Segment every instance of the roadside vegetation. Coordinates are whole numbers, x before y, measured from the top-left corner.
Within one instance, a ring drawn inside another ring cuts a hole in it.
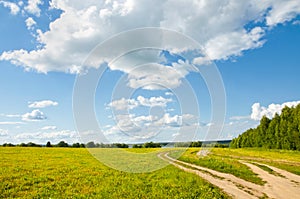
[[[212,149],[212,151],[210,151],[208,155],[199,157],[197,154],[201,149],[202,148],[192,148],[194,149],[189,149],[184,152],[182,156],[178,158],[179,160],[197,165],[218,171],[235,175],[237,177],[245,180],[251,182],[261,185],[263,185],[265,181],[263,181],[245,165],[241,163],[236,159],[228,157],[219,156],[216,152],[219,151],[226,150],[224,149]],[[179,151],[172,151],[170,154],[171,157],[176,157],[178,152],[179,153],[183,153]]]
[[[295,174],[300,175],[300,151],[284,150],[273,149],[253,148],[244,148],[242,149],[213,149],[212,152],[214,156],[218,156],[223,158],[243,160],[249,161],[253,161],[263,163],[288,171]]]
[[[266,149],[260,148],[252,148],[234,149],[214,148],[210,150],[207,156],[199,157],[197,154],[198,150],[204,150],[200,148],[190,148],[184,152],[182,156],[178,158],[179,160],[194,164],[208,168],[218,171],[235,175],[235,176],[248,181],[251,182],[262,185],[264,182],[246,166],[238,161],[241,160],[249,162],[253,162],[265,164],[279,168],[290,172],[295,174],[300,175],[300,151]],[[182,153],[182,151],[174,151],[170,153],[170,157],[176,157],[178,153]],[[260,165],[260,168],[272,173],[271,169]]]

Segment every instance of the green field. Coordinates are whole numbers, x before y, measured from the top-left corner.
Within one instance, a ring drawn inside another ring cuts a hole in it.
[[[0,147],[1,160],[0,175],[0,198],[229,198],[218,189],[195,175],[180,170],[172,166],[168,166],[162,169],[153,172],[137,174],[118,171],[110,168],[102,164],[91,155],[87,149],[55,148],[31,148],[11,147],[13,148]],[[139,149],[140,151],[145,149]]]
[[[93,157],[91,153],[97,156],[104,154],[109,150],[113,150],[113,154],[118,154],[121,152],[117,149],[94,149],[90,151],[83,148],[33,148],[11,147],[0,147],[1,160],[0,177],[0,198],[230,198],[218,188],[201,179],[196,175],[185,172],[175,167],[170,165],[156,171],[145,173],[134,173],[119,171],[106,166]],[[151,168],[157,164],[161,164],[162,160],[157,158],[157,153],[166,150],[170,150],[170,155],[175,156],[179,154],[178,150],[185,153],[178,159],[226,173],[230,173],[248,181],[263,185],[265,183],[247,167],[237,160],[254,161],[276,166],[294,173],[300,174],[300,152],[288,151],[253,149],[212,149],[208,156],[199,158],[196,154],[200,149],[198,148],[191,148],[186,151],[176,148],[174,149],[121,149],[132,154],[132,158],[139,154],[149,154],[150,159],[127,161],[124,160],[130,156],[113,158],[128,167],[134,172],[143,167]],[[129,163],[139,165],[125,165]]]

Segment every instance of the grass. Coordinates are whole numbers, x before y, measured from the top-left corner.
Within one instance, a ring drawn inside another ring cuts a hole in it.
[[[229,198],[219,189],[193,174],[187,173],[173,166],[169,165],[157,158],[157,153],[171,149],[91,149],[89,152],[87,149],[57,148],[24,148],[14,147],[12,148],[0,147],[0,156],[1,160],[0,175],[0,198]],[[265,183],[247,167],[239,162],[239,160],[246,160],[252,162],[265,163],[300,175],[300,152],[292,151],[253,149],[214,149],[205,157],[200,158],[195,154],[201,149],[197,148],[193,148],[186,150],[172,149],[170,155],[180,158],[180,160],[234,175],[245,180],[259,184]],[[272,172],[269,167],[258,164],[267,172]],[[115,170],[110,167],[106,166],[111,164],[120,170]],[[150,172],[146,173],[137,173],[145,170]],[[125,173],[121,170],[130,171]],[[97,159],[93,158],[92,153]],[[105,164],[100,163],[99,160]]]
[[[180,170],[170,165],[159,170],[147,173],[128,173],[112,169],[104,165],[97,160],[85,149],[57,148],[10,148],[0,147],[0,156],[1,160],[0,175],[0,198],[229,198],[223,193],[219,189],[203,180],[197,176]],[[144,151],[144,153],[155,153],[155,151]],[[99,151],[94,153],[99,155]],[[133,149],[131,152],[136,153]],[[139,149],[140,152],[144,149]]]
[[[258,148],[235,149],[221,148],[213,148],[210,152],[208,156],[203,157],[199,158],[196,153],[201,149],[199,148],[191,148],[186,151],[183,154],[179,159],[180,160],[226,173],[229,173],[234,175],[245,180],[261,185],[265,183],[254,173],[245,165],[241,164],[238,160],[244,160],[254,162],[267,164],[293,173],[299,175],[300,175],[300,151],[276,150],[269,150]],[[255,164],[258,166],[268,172],[272,174],[276,175],[278,174],[268,167],[259,164]],[[174,156],[178,156],[178,152],[174,151],[169,155]]]
[[[300,175],[300,151],[278,150],[255,148],[246,148],[244,149],[213,149],[213,151],[214,155],[225,158],[232,158],[237,159],[248,160],[267,164],[290,172],[295,174]]]
[[[201,149],[199,148],[190,148],[178,159],[185,162],[187,162],[218,171],[235,175],[235,176],[245,180],[248,181],[258,184],[262,185],[266,182],[263,181],[245,165],[241,163],[236,159],[223,157],[218,156],[213,153],[211,153],[207,156],[199,158],[196,153]],[[176,155],[176,151],[170,153],[170,157]],[[213,151],[211,152],[214,152],[214,148]]]
[[[133,173],[138,173],[151,172],[163,168],[169,164],[156,156],[157,154],[166,150],[171,150],[169,149],[138,149],[110,149],[93,148],[89,149],[90,153],[95,157],[101,162],[108,166],[117,170]]]
[[[269,167],[265,165],[263,165],[256,163],[251,163],[253,164],[265,171],[266,171],[270,174],[272,174],[272,175],[281,177],[286,178]]]

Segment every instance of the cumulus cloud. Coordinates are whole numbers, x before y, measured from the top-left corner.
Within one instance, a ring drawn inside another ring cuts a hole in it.
[[[35,15],[39,17],[40,15],[41,9],[40,11],[39,5],[43,4],[42,3],[42,1],[40,0],[28,0],[28,4],[27,5],[24,9],[29,13]]]
[[[172,126],[175,127],[195,125],[198,125],[198,120],[196,116],[191,114],[175,115],[171,116],[169,113],[165,113],[162,118],[155,123],[155,125],[159,126],[162,125]]]
[[[138,102],[134,99],[128,99],[122,98],[118,100],[114,100],[108,104],[108,107],[111,107],[117,110],[124,110],[133,109],[137,107],[138,106]]]
[[[195,63],[201,63],[213,60],[228,59],[233,56],[240,56],[244,51],[261,47],[264,43],[264,36],[269,28],[293,20],[300,12],[299,2],[294,0],[269,0],[265,1],[255,0],[244,1],[232,0],[199,1],[189,0],[182,1],[160,0],[133,0],[111,1],[83,1],[51,0],[51,9],[56,9],[62,11],[60,17],[51,22],[47,31],[37,30],[37,42],[43,47],[32,50],[23,49],[3,52],[0,59],[9,61],[26,69],[46,73],[50,71],[59,71],[75,73],[82,71],[81,64],[83,60],[96,45],[113,35],[131,29],[145,27],[161,27],[181,32],[191,37],[203,45],[207,57],[195,57]],[[138,70],[131,74],[129,85],[134,88],[141,84],[146,84],[152,81],[158,81],[163,76],[148,76],[144,79]],[[29,0],[25,9],[32,14],[39,15],[41,0]],[[169,77],[176,76],[168,67],[163,68],[158,64],[154,64],[149,67],[162,72],[170,71],[172,73],[162,73]],[[173,86],[180,84],[178,76],[172,83],[172,78],[168,78]],[[117,69],[126,73],[127,70],[120,65]],[[130,45],[131,41],[122,43],[122,45]],[[148,89],[155,89],[153,83]],[[98,59],[102,60],[104,55],[100,55]],[[16,8],[13,13],[18,13]],[[248,28],[250,23],[252,28]]]
[[[36,23],[33,18],[30,17],[26,19],[25,22],[28,30],[29,28],[31,30],[34,25],[36,25]]]
[[[287,3],[284,1],[277,1],[276,4],[272,4],[272,8],[266,18],[266,24],[269,26],[275,26],[275,25],[289,21],[296,17],[300,12],[300,5],[299,1],[293,0],[289,0],[291,1],[287,1]]]
[[[146,116],[142,115],[137,116],[133,114],[124,114],[115,116],[116,125],[114,125],[104,131],[104,135],[120,135],[120,133],[128,136],[134,140],[155,138],[158,135],[165,130],[170,131],[175,130],[175,131],[181,128],[193,126],[198,126],[198,119],[195,115],[189,114],[175,115],[171,115],[168,113],[166,113],[160,117],[159,116],[149,115]]]
[[[30,108],[43,108],[51,106],[57,106],[58,104],[59,103],[51,100],[44,100],[40,101],[30,102],[28,106]]]
[[[1,4],[5,7],[10,9],[10,13],[13,15],[15,15],[19,13],[20,9],[18,5],[12,2],[4,1],[0,1],[0,5]]]
[[[260,103],[254,103],[252,106],[252,108],[251,119],[255,120],[259,120],[264,116],[268,117],[269,118],[273,118],[276,113],[279,114],[281,114],[282,109],[287,106],[288,107],[293,107],[298,105],[299,103],[300,105],[300,101],[295,101],[291,102],[286,102],[282,104],[271,104],[267,107],[261,106]]]
[[[25,121],[41,121],[46,119],[48,118],[44,115],[45,114],[38,109],[36,109],[32,111],[32,112],[24,114],[23,116],[22,114],[22,120]]]
[[[118,70],[123,72],[128,75],[128,86],[135,89],[140,88],[151,90],[161,90],[169,88],[174,88],[178,87],[181,83],[181,79],[191,72],[196,71],[194,67],[190,64],[188,60],[184,61],[180,59],[168,65],[162,64],[163,61],[166,61],[167,58],[162,54],[155,51],[151,51],[147,50],[149,51],[136,52],[123,56],[116,61],[109,64],[110,69],[114,70]]]
[[[142,96],[138,96],[137,98],[137,102],[138,101],[140,105],[148,107],[152,107],[156,106],[165,107],[167,104],[168,103],[172,102],[172,99],[168,99],[160,96],[158,97],[145,98]]]
[[[152,107],[158,106],[161,107],[166,107],[167,103],[173,102],[172,101],[172,99],[165,98],[160,96],[158,97],[156,97],[146,98],[142,96],[138,96],[137,99],[128,99],[122,98],[118,100],[114,100],[108,104],[108,107],[114,108],[116,110],[128,110],[136,108],[139,106]]]
[[[231,56],[239,56],[245,50],[247,50],[257,48],[262,46],[264,42],[264,41],[260,39],[264,36],[264,32],[266,32],[260,27],[256,27],[254,28],[248,32],[245,30],[241,30],[222,34],[211,39],[205,44],[205,51],[208,57],[213,60],[227,59]],[[194,61],[197,61],[197,57],[196,60]]]

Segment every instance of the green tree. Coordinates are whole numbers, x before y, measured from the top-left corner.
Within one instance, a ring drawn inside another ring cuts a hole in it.
[[[250,129],[240,135],[236,138],[231,141],[230,147],[234,148],[249,147],[259,147],[275,149],[300,150],[300,104],[295,107],[290,108],[286,107],[282,109],[282,113],[280,115],[276,114],[275,115],[272,120],[271,120],[265,116],[262,118],[258,127],[254,129]]]
[[[49,140],[46,144],[46,147],[52,147],[51,142]]]
[[[80,144],[78,143],[73,143],[72,146],[74,148],[80,148]]]
[[[61,141],[55,146],[60,147],[69,147],[69,146],[65,141]]]
[[[161,148],[161,144],[159,143],[147,142],[143,144],[143,148]]]
[[[191,147],[201,147],[202,146],[202,142],[198,141],[196,142],[192,142],[190,146]]]
[[[87,148],[95,148],[96,146],[94,142],[92,140],[90,143],[89,141],[86,145]]]
[[[142,148],[142,145],[138,144],[133,144],[132,148]]]

